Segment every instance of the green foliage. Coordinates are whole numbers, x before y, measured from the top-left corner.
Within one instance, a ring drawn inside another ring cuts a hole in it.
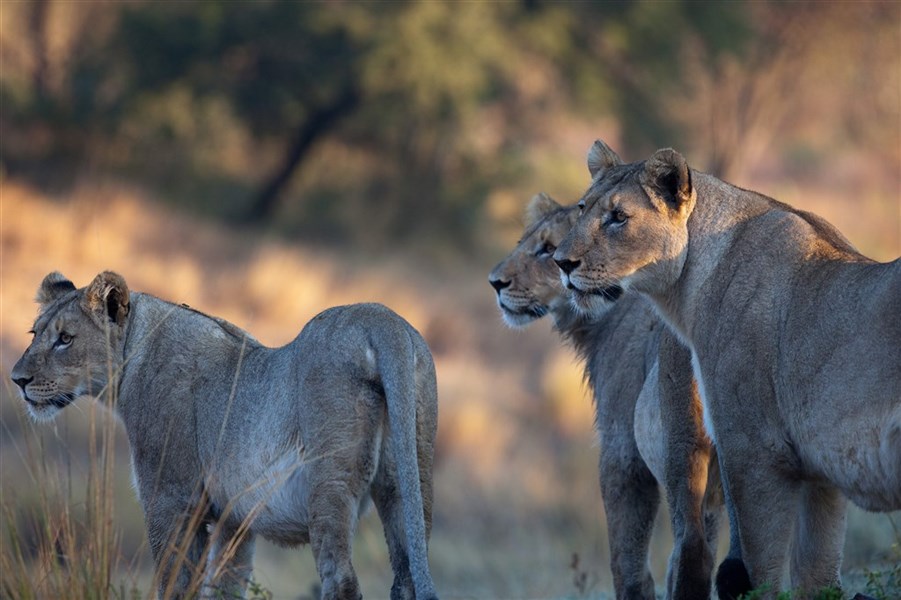
[[[844,594],[839,588],[828,587],[817,591],[811,596],[811,600],[844,600]],[[765,584],[740,596],[739,600],[760,600],[770,594],[772,590],[772,584]],[[776,600],[793,600],[795,593],[791,590],[786,590],[779,592],[776,596]]]
[[[251,581],[248,586],[247,593],[248,600],[272,600],[273,596],[272,592],[257,582],[255,581]]]
[[[894,542],[889,554],[890,565],[883,569],[864,569],[864,574],[866,578],[866,592],[878,600],[888,600],[901,597],[901,531],[890,513],[886,515],[894,532]]]
[[[866,592],[878,600],[889,600],[893,598],[901,597],[901,560],[894,565],[883,570],[876,570],[864,569],[864,573],[866,577]]]
[[[813,600],[844,600],[844,595],[841,589],[830,587],[817,591],[813,596]]]
[[[566,63],[571,65],[568,77],[606,82],[610,90],[603,105],[597,103],[597,89],[589,85],[581,85],[572,89],[575,102],[586,109],[612,108],[624,129],[626,152],[642,153],[685,138],[687,134],[669,112],[668,104],[693,81],[688,69],[687,50],[698,52],[713,66],[724,55],[742,56],[746,50],[752,33],[746,4],[740,3],[701,3],[679,1],[675,2],[579,3],[572,9],[578,13],[572,22],[573,46],[566,56]]]
[[[748,592],[740,596],[738,600],[760,600],[772,590],[772,584],[765,584]],[[777,600],[788,600],[781,597]]]
[[[310,107],[333,100],[337,90],[356,78],[355,66],[361,51],[342,28],[323,23],[322,10],[312,3],[273,2],[236,5],[230,2],[214,1],[199,5],[164,3],[128,5],[122,11],[120,25],[110,42],[129,66],[128,96],[135,99],[147,94],[164,94],[174,87],[183,87],[196,97],[224,97],[238,117],[246,122],[255,135],[277,135],[304,116]]]
[[[195,178],[234,180],[238,188],[259,185],[262,193],[224,211],[271,217],[279,211],[271,196],[284,195],[294,200],[292,228],[337,221],[337,232],[356,236],[380,222],[383,234],[432,236],[439,231],[455,239],[472,231],[491,187],[522,184],[517,177],[530,170],[525,162],[498,169],[498,153],[516,156],[515,145],[539,131],[545,104],[562,102],[600,115],[621,109],[628,131],[651,145],[671,131],[653,99],[679,78],[678,49],[687,32],[717,48],[734,46],[739,36],[716,33],[726,26],[734,34],[737,8],[702,8],[699,21],[688,19],[689,3],[618,3],[559,5],[538,2],[502,3],[416,1],[405,3],[318,3],[283,1],[244,3],[215,0],[201,3],[127,3],[116,7],[87,5],[82,16],[85,26],[72,32],[74,52],[57,86],[48,86],[41,99],[27,77],[4,76],[0,89],[22,131],[49,127],[57,134],[38,145],[34,135],[7,142],[6,161],[15,168],[26,162],[85,161],[166,183],[169,193],[185,199],[176,188],[187,185],[196,196]],[[314,149],[325,146],[360,159],[350,166],[330,161],[332,168],[324,178],[314,174],[289,187],[292,174],[314,160]],[[59,5],[42,3],[20,9],[23,22],[44,9],[51,18]],[[228,157],[241,147],[248,148],[255,163]],[[622,70],[645,75],[623,86]],[[622,69],[612,65],[605,46],[611,46]],[[333,202],[349,203],[355,210],[334,210]],[[29,43],[48,45],[37,30]]]
[[[720,141],[707,107],[718,107],[725,131],[740,130],[742,140],[723,139],[715,150],[714,170],[722,175],[741,162],[740,143],[757,128],[776,127],[770,119],[748,117],[766,113],[783,95],[754,89],[754,81],[781,69],[803,50],[792,29],[772,34],[773,24],[803,22],[805,31],[833,26],[801,3],[594,2],[461,2],[426,0],[403,2],[299,2],[284,0],[237,3],[225,0],[199,2],[62,3],[42,0],[11,6],[5,14],[10,32],[3,45],[15,59],[0,77],[3,169],[47,183],[48,175],[91,169],[137,180],[193,210],[238,219],[254,218],[296,235],[326,231],[345,240],[441,237],[463,248],[483,220],[486,200],[496,189],[526,196],[545,186],[548,155],[553,160],[555,149],[537,155],[532,149],[558,140],[554,129],[561,114],[615,123],[623,156],[637,156],[665,145],[692,147]],[[873,19],[890,24],[898,12],[890,7]]]

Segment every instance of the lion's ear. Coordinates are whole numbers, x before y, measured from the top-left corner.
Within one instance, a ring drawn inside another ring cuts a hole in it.
[[[43,280],[38,289],[36,297],[36,301],[43,306],[46,306],[64,295],[76,289],[74,284],[59,272],[54,271],[48,274]]]
[[[641,183],[661,197],[671,208],[681,211],[692,198],[693,188],[691,171],[684,157],[673,149],[663,149],[658,151],[647,160],[644,167],[644,171],[641,175]]]
[[[526,228],[536,223],[545,216],[562,208],[558,203],[545,193],[542,192],[535,195],[529,202],[526,208],[525,218]]]
[[[97,275],[85,291],[82,301],[83,306],[102,320],[108,319],[121,327],[129,313],[130,301],[129,290],[123,277],[111,271],[106,271]]]
[[[588,152],[587,159],[588,168],[593,180],[600,173],[612,167],[624,164],[621,159],[610,147],[600,140],[596,140]]]

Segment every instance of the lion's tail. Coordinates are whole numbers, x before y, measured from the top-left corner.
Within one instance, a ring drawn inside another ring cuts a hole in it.
[[[379,342],[378,365],[386,398],[391,443],[393,447],[403,511],[409,564],[417,600],[427,600],[437,598],[428,565],[426,528],[417,449],[416,384],[415,378],[417,358],[409,332],[404,331],[399,335],[386,336]]]

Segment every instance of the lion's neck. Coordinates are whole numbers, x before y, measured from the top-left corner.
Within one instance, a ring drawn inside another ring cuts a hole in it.
[[[682,267],[672,281],[648,294],[655,303],[661,316],[677,333],[685,341],[690,342],[697,324],[705,318],[703,311],[705,291],[710,288],[712,278],[719,276],[723,265],[730,260],[734,246],[745,223],[772,209],[775,201],[763,195],[736,187],[707,174],[695,172],[694,177],[697,200],[687,223],[688,239]]]
[[[623,324],[637,309],[637,305],[646,303],[636,294],[626,294],[617,301],[609,304],[604,312],[597,315],[587,316],[578,311],[569,304],[553,311],[555,328],[564,340],[570,343],[580,358],[587,361],[595,358],[610,346],[609,342],[613,336],[619,335],[617,332]]]
[[[254,339],[235,326],[181,305],[173,304],[147,294],[132,293],[128,325],[122,355],[122,362],[118,379],[119,396],[118,403],[119,413],[126,419],[133,401],[138,399],[140,404],[150,401],[160,409],[168,402],[185,401],[188,396],[192,380],[202,375],[197,369],[201,367],[208,372],[222,371],[224,381],[234,377],[232,364],[237,356],[245,357],[261,346]],[[170,390],[167,397],[148,399],[146,390],[157,388],[160,379],[169,378],[178,388],[177,393]]]
[[[603,321],[603,317],[599,319],[588,316],[578,311],[568,302],[563,302],[552,310],[555,330],[560,334],[563,339],[571,344],[580,356],[586,355],[589,351],[593,334],[599,325]]]

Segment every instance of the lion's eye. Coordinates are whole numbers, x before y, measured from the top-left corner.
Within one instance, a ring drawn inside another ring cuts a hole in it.
[[[628,220],[628,216],[620,209],[617,208],[612,210],[607,216],[605,224],[608,225],[620,225],[624,223]]]
[[[61,332],[56,343],[56,347],[61,347],[68,346],[73,341],[73,336],[65,332]]]
[[[556,250],[556,246],[549,242],[545,242],[539,249],[534,256],[541,257],[553,254]]]

